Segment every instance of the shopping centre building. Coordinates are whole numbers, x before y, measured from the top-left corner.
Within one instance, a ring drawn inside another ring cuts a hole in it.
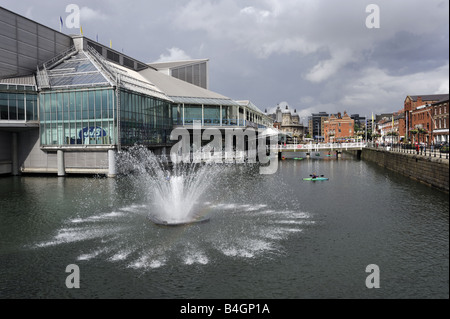
[[[167,64],[147,64],[82,36],[68,36],[0,7],[0,174],[51,173],[61,176],[78,173],[114,176],[116,172],[116,157],[118,151],[136,144],[145,145],[158,154],[167,154],[174,142],[169,137],[175,127],[193,128],[194,123],[201,124],[202,128],[216,127],[222,130],[237,128],[263,128],[272,126],[272,120],[251,102],[236,101],[208,89],[208,60],[181,61]]]

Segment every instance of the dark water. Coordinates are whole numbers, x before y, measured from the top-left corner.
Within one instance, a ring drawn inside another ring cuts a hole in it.
[[[288,160],[281,162],[277,174],[266,176],[259,175],[257,170],[245,167],[229,168],[209,177],[215,181],[202,198],[201,214],[211,218],[208,223],[172,228],[157,226],[148,221],[149,207],[147,191],[126,177],[115,179],[84,177],[63,178],[45,177],[0,178],[0,298],[231,298],[235,299],[274,298],[449,298],[449,196],[369,163],[349,158],[340,159],[314,158],[302,161]],[[66,267],[69,263],[80,266],[81,289],[66,289]],[[367,289],[365,282],[368,275],[365,271],[368,264],[377,264],[380,269],[380,289]],[[329,177],[327,182],[308,182],[301,179],[314,172]]]

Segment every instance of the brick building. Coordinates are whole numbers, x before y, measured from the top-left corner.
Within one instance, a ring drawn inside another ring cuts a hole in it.
[[[434,142],[432,133],[435,127],[434,123],[433,109],[432,105],[441,101],[448,100],[449,98],[449,94],[435,94],[433,95],[427,95],[407,96],[404,103],[405,125],[405,136],[414,143],[416,142],[430,144]]]
[[[331,115],[328,120],[324,121],[324,135],[326,143],[343,141],[354,137],[354,121],[345,111],[343,117],[339,112],[336,117],[335,115]]]

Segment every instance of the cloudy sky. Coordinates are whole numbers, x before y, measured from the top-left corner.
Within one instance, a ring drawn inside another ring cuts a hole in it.
[[[58,30],[60,16],[65,20],[69,14],[65,12],[68,4],[77,4],[81,9],[81,23],[84,35],[107,45],[112,41],[113,48],[144,62],[205,58],[210,58],[210,89],[236,100],[249,99],[261,109],[273,110],[278,103],[285,101],[305,117],[314,112],[344,112],[369,116],[373,113],[400,111],[407,95],[449,93],[449,0],[443,0],[258,0],[138,0],[126,1],[104,0],[66,0],[0,0],[0,5],[10,10]],[[371,16],[376,12],[366,10],[371,3],[379,7],[379,28],[367,28],[366,20],[375,23]],[[79,33],[79,30],[63,28],[63,32],[68,34]]]

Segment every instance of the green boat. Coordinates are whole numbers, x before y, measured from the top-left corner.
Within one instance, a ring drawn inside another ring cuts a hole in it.
[[[304,181],[328,181],[329,179],[330,178],[319,177],[315,178],[309,177],[311,178],[303,178]]]
[[[292,158],[295,160],[303,160],[303,158]]]

